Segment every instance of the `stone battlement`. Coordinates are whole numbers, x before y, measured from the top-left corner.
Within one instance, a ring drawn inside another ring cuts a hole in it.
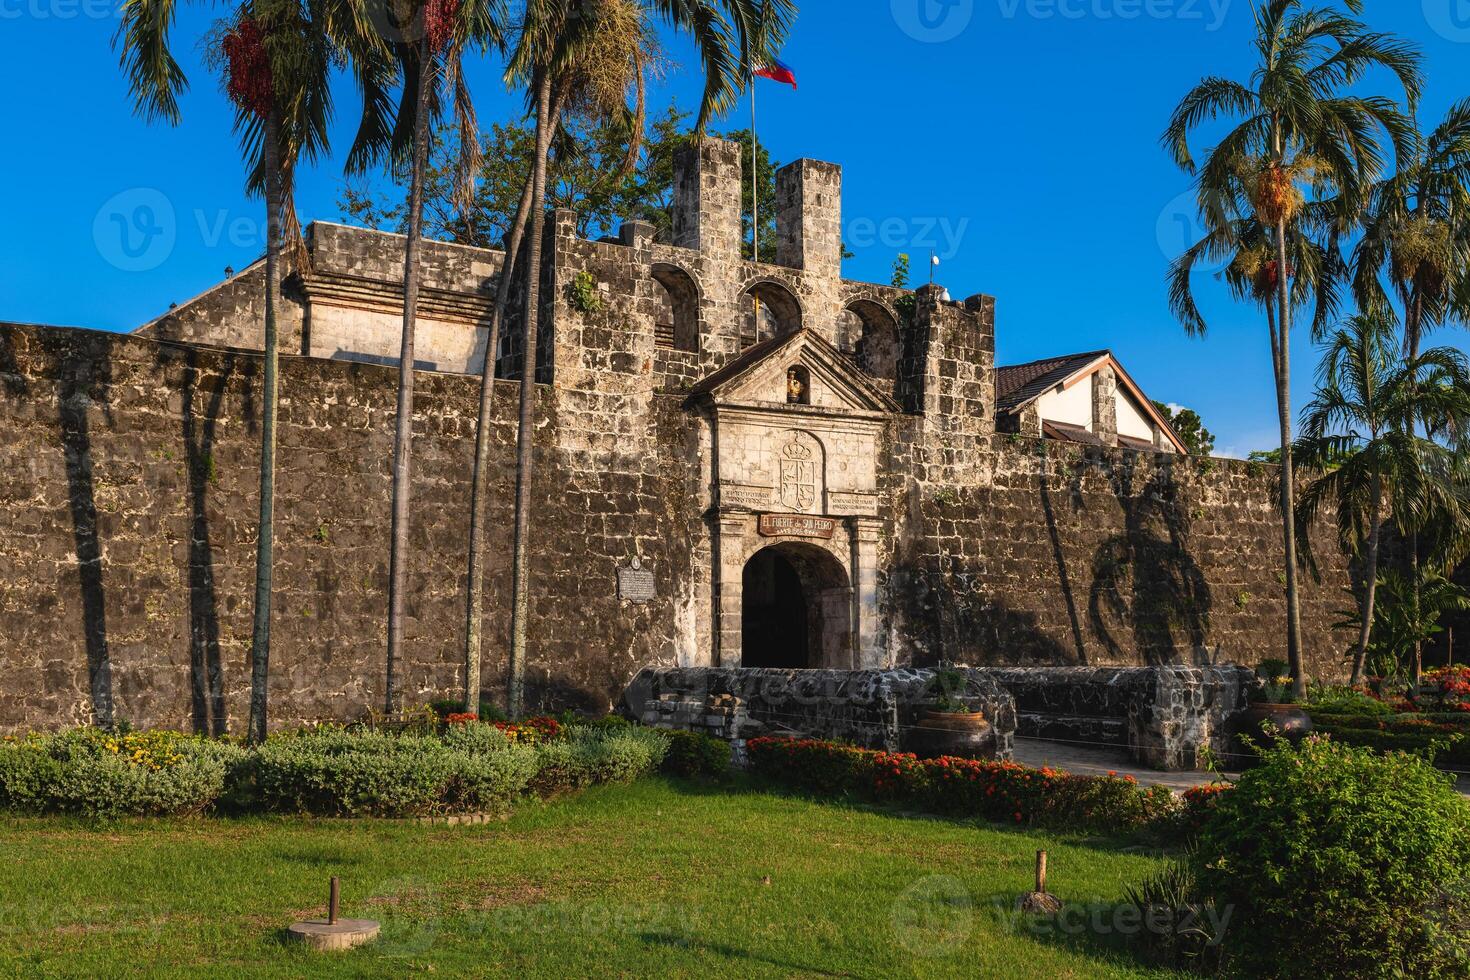
[[[921,323],[903,321],[899,309],[915,300],[914,292],[841,278],[841,170],[836,164],[800,159],[778,171],[777,262],[761,263],[742,258],[740,209],[743,174],[740,148],[733,142],[704,137],[677,155],[671,242],[655,241],[651,224],[627,221],[616,238],[593,241],[579,238],[572,212],[549,213],[543,274],[549,281],[538,379],[556,386],[577,387],[588,364],[615,373],[637,372],[648,377],[652,390],[680,392],[760,341],[804,329],[815,332],[917,412],[927,387],[925,374],[943,368]],[[281,331],[283,350],[303,356],[396,365],[402,320],[402,236],[318,221],[305,229],[310,266],[287,276]],[[498,250],[429,241],[425,244],[416,354],[420,370],[473,374],[481,371],[493,301],[506,256]],[[263,262],[258,263],[138,329],[144,337],[258,351],[262,344]],[[948,319],[973,321],[972,368],[976,381],[992,389],[984,415],[993,415],[993,302],[986,297],[941,305],[936,289],[934,304]],[[591,275],[603,305],[611,310],[606,330],[591,330],[568,298],[568,285],[580,275]],[[513,301],[496,356],[499,377],[516,377],[523,312]]]

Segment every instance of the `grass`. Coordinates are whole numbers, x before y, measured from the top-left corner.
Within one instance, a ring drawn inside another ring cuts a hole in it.
[[[406,974],[564,976],[850,976],[1121,977],[1157,975],[1091,929],[1071,934],[1027,928],[1008,908],[1029,887],[1036,848],[1050,850],[1051,890],[1069,902],[1115,902],[1126,884],[1157,870],[1161,859],[1109,842],[1057,837],[822,804],[743,787],[716,788],[678,781],[650,780],[525,809],[503,824],[464,827],[292,819],[134,821],[101,824],[51,819],[0,820],[0,975],[346,976]],[[281,934],[291,920],[324,914],[328,876],[343,877],[343,915],[381,919],[384,932],[375,944],[346,954],[312,955],[285,943]]]

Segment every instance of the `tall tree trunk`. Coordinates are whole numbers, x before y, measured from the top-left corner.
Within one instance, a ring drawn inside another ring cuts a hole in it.
[[[1379,547],[1381,527],[1381,506],[1382,484],[1381,477],[1375,475],[1373,482],[1369,532],[1365,560],[1365,592],[1361,626],[1353,663],[1350,685],[1356,687],[1363,682],[1365,663],[1374,618],[1379,558]]]
[[[278,400],[278,338],[277,309],[281,283],[282,223],[283,201],[280,152],[280,115],[274,108],[266,117],[262,148],[266,176],[265,199],[267,214],[266,284],[264,324],[264,362],[257,558],[251,655],[251,691],[248,737],[254,744],[265,740],[267,729],[271,606],[273,581],[274,487]]]
[[[1416,687],[1420,683],[1422,671],[1422,641],[1417,633],[1421,612],[1421,583],[1418,527],[1410,533],[1411,599],[1413,616],[1416,627],[1416,635],[1412,649],[1411,681]],[[1406,334],[1410,364],[1417,360],[1422,339],[1423,319],[1423,297],[1417,286],[1411,286],[1411,299],[1406,306],[1405,318]],[[1412,394],[1415,404],[1409,422],[1411,436],[1418,437],[1417,375],[1411,381]]]
[[[404,305],[393,473],[393,492],[390,541],[389,599],[385,694],[385,711],[391,715],[396,709],[396,673],[402,657],[410,505],[412,434],[415,376],[415,332],[420,273],[424,173],[428,154],[430,99],[435,62],[426,40],[420,42],[421,53],[417,83],[414,135],[412,147],[408,223],[405,247],[404,276]]]
[[[549,78],[543,75],[537,86],[537,114],[536,155],[533,168],[532,210],[527,249],[527,286],[524,313],[525,324],[517,447],[517,480],[512,571],[513,585],[508,709],[511,718],[520,718],[524,710],[524,682],[529,602],[529,579],[528,544],[534,437],[533,427],[540,306],[541,264],[545,221],[544,210],[547,161],[552,133]]]
[[[1306,690],[1300,627],[1299,578],[1298,574],[1296,532],[1294,516],[1294,471],[1292,453],[1292,431],[1290,389],[1290,338],[1291,320],[1290,277],[1287,263],[1286,222],[1283,218],[1277,221],[1276,236],[1278,291],[1278,327],[1279,369],[1276,380],[1281,444],[1281,501],[1283,520],[1283,535],[1287,585],[1287,650],[1293,685],[1293,696],[1299,700],[1305,697]]]
[[[471,492],[471,521],[469,551],[466,635],[465,710],[478,714],[480,710],[483,619],[484,539],[489,497],[487,483],[490,448],[490,429],[488,422],[493,406],[496,358],[501,332],[534,193],[534,173],[528,174],[520,204],[506,242],[505,258],[497,288],[497,293],[489,327],[482,381]]]

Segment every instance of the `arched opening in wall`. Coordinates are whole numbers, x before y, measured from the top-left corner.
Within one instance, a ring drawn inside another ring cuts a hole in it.
[[[765,340],[789,334],[801,328],[802,318],[800,306],[790,291],[780,284],[768,281],[758,283],[747,290],[742,298],[741,345],[743,349]]]
[[[742,578],[742,667],[804,669],[850,669],[852,665],[852,590],[847,572],[832,554],[814,545],[789,542],[766,547],[748,560]]]
[[[899,354],[898,324],[894,316],[881,304],[870,300],[859,300],[850,304],[842,313],[843,337],[847,342],[841,348],[849,352],[866,373],[891,384],[896,383]]]
[[[661,348],[697,353],[700,347],[699,328],[699,294],[697,286],[689,274],[676,266],[656,263],[652,268],[657,306],[655,321],[655,346]]]

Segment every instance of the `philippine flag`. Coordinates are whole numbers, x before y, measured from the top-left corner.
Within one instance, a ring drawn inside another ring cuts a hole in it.
[[[774,59],[768,64],[763,65],[755,70],[754,75],[789,85],[794,89],[798,88],[794,71],[787,65],[779,60]]]

